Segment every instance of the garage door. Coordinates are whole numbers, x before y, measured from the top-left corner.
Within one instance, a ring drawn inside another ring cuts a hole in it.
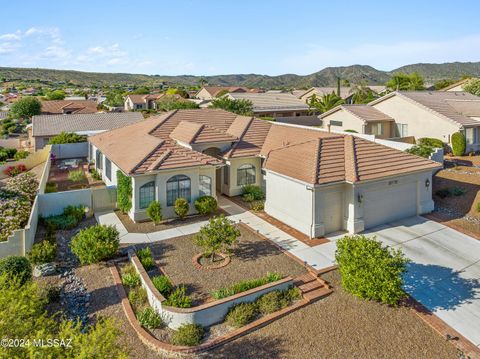
[[[380,190],[374,190],[364,193],[364,217],[365,229],[396,220],[416,215],[417,214],[416,199],[417,194],[415,182],[401,185],[392,185]]]
[[[343,227],[343,192],[339,190],[334,192],[327,192],[322,195],[323,209],[325,230],[325,234],[341,230]]]

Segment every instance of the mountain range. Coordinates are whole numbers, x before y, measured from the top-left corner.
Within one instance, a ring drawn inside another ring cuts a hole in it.
[[[362,82],[374,85],[383,85],[391,78],[392,74],[399,72],[409,73],[417,72],[424,78],[426,83],[432,83],[444,79],[459,79],[466,76],[471,77],[480,77],[480,62],[455,62],[439,64],[422,63],[407,65],[391,71],[381,71],[367,65],[357,65],[338,67],[328,67],[308,75],[287,74],[275,76],[252,74],[236,74],[205,76],[181,75],[175,76],[150,75],[122,73],[102,73],[32,68],[22,68],[0,67],[0,78],[9,81],[20,81],[24,80],[44,82],[72,82],[82,86],[99,85],[106,85],[157,86],[161,84],[193,86],[198,85],[204,80],[210,85],[229,86],[240,86],[260,88],[307,88],[313,86],[336,86],[337,78],[348,81],[354,85]]]

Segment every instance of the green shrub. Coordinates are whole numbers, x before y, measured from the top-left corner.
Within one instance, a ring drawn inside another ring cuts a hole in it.
[[[49,182],[47,182],[45,190],[45,193],[51,193],[58,192],[58,187],[57,183]]]
[[[247,193],[242,196],[243,201],[249,203],[253,202],[255,200],[255,196],[254,195],[250,193]]]
[[[429,146],[425,146],[421,145],[422,146],[414,146],[410,148],[405,150],[405,152],[422,157],[427,158],[429,158],[434,151],[434,148]]]
[[[71,250],[79,259],[82,264],[98,263],[100,261],[110,258],[116,254],[119,246],[119,233],[114,226],[96,225],[82,230],[75,236],[73,238],[70,244]]]
[[[159,314],[154,311],[151,307],[148,307],[143,310],[137,313],[137,318],[141,325],[143,327],[151,330],[154,329],[160,328],[163,324],[162,320]]]
[[[464,188],[458,187],[453,187],[450,191],[452,195],[457,197],[460,196],[464,195],[466,191],[465,190]]]
[[[70,206],[65,207],[62,213],[66,216],[72,216],[77,222],[77,223],[81,221],[84,217],[85,215],[85,211],[86,207],[82,205],[76,206],[68,205]]]
[[[162,220],[162,209],[161,205],[159,201],[152,201],[147,208],[146,211],[147,216],[155,223],[155,225],[159,224]]]
[[[56,215],[48,217],[44,219],[44,222],[47,228],[50,228],[56,230],[60,229],[61,230],[67,230],[75,228],[78,224],[78,222],[75,217],[71,216],[66,216],[62,214],[63,215]]]
[[[226,317],[226,321],[230,326],[237,327],[241,327],[251,322],[257,318],[258,314],[258,310],[257,306],[253,303],[240,303],[240,304],[233,306],[229,311]]]
[[[76,182],[80,182],[86,179],[85,173],[84,173],[83,169],[77,169],[79,170],[75,170],[69,171],[68,175],[68,179],[71,181]]]
[[[186,290],[184,286],[179,286],[170,294],[168,298],[163,304],[167,306],[169,306],[181,308],[187,308],[191,307],[191,298],[187,295],[186,294]]]
[[[426,138],[421,138],[417,140],[418,145],[431,147],[436,148],[444,148],[445,144],[439,139],[433,138],[424,137]]]
[[[184,219],[187,215],[189,210],[189,205],[188,201],[184,198],[177,198],[174,205],[174,210],[180,219]]]
[[[249,194],[253,196],[253,200],[259,200],[264,199],[264,194],[262,189],[261,188],[261,187],[254,185],[246,185],[242,187],[242,193],[245,197],[246,194]]]
[[[98,169],[93,168],[90,172],[93,179],[98,180],[102,180],[102,176],[101,175],[97,170]]]
[[[3,149],[1,150],[0,151],[0,162],[5,163],[3,162],[7,161],[8,157],[8,155]]]
[[[34,244],[31,250],[28,254],[28,258],[32,264],[37,264],[48,263],[54,261],[57,252],[57,248],[56,244],[46,240],[44,240],[39,243]]]
[[[29,156],[30,152],[23,150],[21,150],[14,154],[14,160],[17,161],[24,159]]]
[[[22,285],[31,280],[32,276],[32,270],[31,265],[28,259],[22,256],[9,256],[0,260],[0,276],[6,275],[7,277],[11,279],[15,277],[19,282]]]
[[[60,144],[75,143],[86,142],[87,140],[87,136],[83,135],[79,135],[75,133],[61,132],[61,133],[53,137],[49,140],[49,144]]]
[[[217,202],[215,198],[211,196],[201,196],[196,200],[194,204],[196,209],[199,213],[203,215],[207,215],[212,213],[216,210],[218,206]]]
[[[58,302],[60,298],[61,288],[57,286],[52,286],[47,289],[46,296],[48,303]]]
[[[172,336],[172,344],[182,346],[194,346],[200,344],[200,343],[204,336],[205,332],[203,327],[197,324],[185,324],[180,327],[177,330]]]
[[[121,269],[122,275],[127,274],[137,274],[137,272],[133,264],[130,263],[126,265]]]
[[[459,132],[457,132],[452,135],[451,139],[452,145],[452,151],[455,156],[461,156],[465,153],[466,145],[466,139],[463,133]]]
[[[118,208],[123,212],[121,213],[126,213],[132,208],[132,204],[131,200],[132,196],[132,188],[131,177],[124,175],[121,170],[117,170],[117,202]]]
[[[202,226],[198,234],[193,237],[193,241],[198,245],[202,247],[204,251],[203,255],[211,258],[212,263],[215,258],[215,254],[221,251],[228,254],[230,253],[230,248],[237,242],[237,238],[241,235],[240,231],[236,228],[233,222],[222,215],[209,219],[208,224]]]
[[[155,287],[164,297],[168,297],[171,293],[173,289],[173,285],[167,277],[163,275],[157,275],[159,276],[154,276],[152,279],[153,284]]]
[[[363,235],[353,235],[344,237],[337,242],[337,250],[335,254],[335,258],[339,266],[343,288],[348,292],[363,299],[372,299],[377,301],[395,306],[401,298],[405,296],[402,288],[403,282],[403,277],[408,261],[400,250],[382,246],[382,243],[373,238],[368,238]]]
[[[145,289],[139,286],[136,287],[132,288],[131,288],[128,295],[128,298],[135,311],[145,305],[148,301],[148,298],[147,293]]]
[[[13,159],[17,152],[17,149],[13,148],[5,148],[1,151],[7,152],[6,153],[9,159]]]
[[[265,314],[269,314],[279,310],[282,308],[283,296],[282,292],[278,290],[275,290],[263,295],[258,299],[256,301],[257,306],[260,313]]]
[[[144,268],[148,271],[149,270],[155,266],[155,262],[152,255],[150,247],[146,247],[137,251],[137,256],[139,259]]]
[[[129,287],[136,287],[140,285],[141,283],[140,275],[137,273],[124,273],[122,276],[122,284]]]
[[[244,280],[230,286],[213,291],[211,294],[217,300],[237,294],[266,284],[277,281],[283,278],[281,274],[273,272],[275,273],[267,273],[267,275],[261,278],[256,279]]]
[[[259,201],[254,201],[250,203],[250,208],[255,212],[263,211],[264,209],[264,205],[266,203],[262,200],[257,200]]]

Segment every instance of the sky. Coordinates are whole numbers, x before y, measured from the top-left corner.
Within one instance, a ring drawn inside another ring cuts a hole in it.
[[[380,70],[392,70],[406,64],[425,62],[431,63],[480,61],[480,28],[478,24],[480,1],[458,0],[349,1],[295,0],[211,0],[128,1],[120,0],[45,1],[24,0],[4,2],[1,7],[2,18],[0,22],[0,66],[17,67],[32,67],[102,72],[119,72],[170,75],[204,75],[254,73],[272,75],[291,73],[302,75],[309,74],[330,66],[346,66],[354,64],[370,65]]]

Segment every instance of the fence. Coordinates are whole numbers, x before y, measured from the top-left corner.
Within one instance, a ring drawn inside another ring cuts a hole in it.
[[[88,156],[88,142],[80,142],[82,143],[60,144],[51,145],[51,150],[52,154],[54,154],[57,159],[72,158],[82,158]]]

